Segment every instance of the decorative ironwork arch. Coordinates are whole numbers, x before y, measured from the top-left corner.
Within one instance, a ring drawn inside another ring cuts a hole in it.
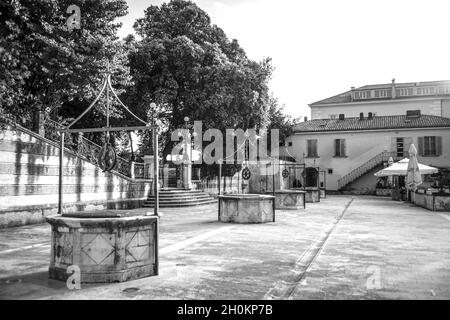
[[[107,64],[107,69],[104,73],[102,86],[99,93],[94,100],[83,112],[64,129],[58,129],[60,136],[59,167],[59,186],[58,209],[59,214],[63,214],[63,169],[64,147],[64,139],[65,133],[96,132],[106,132],[106,136],[105,143],[100,153],[99,160],[100,166],[104,172],[112,170],[117,162],[116,153],[109,141],[109,136],[110,132],[119,131],[151,130],[153,135],[154,151],[154,191],[155,197],[154,210],[154,214],[158,215],[159,200],[158,193],[159,193],[158,186],[158,135],[157,130],[159,126],[155,124],[151,125],[146,122],[133,113],[120,99],[117,95],[111,83],[111,77],[112,73],[110,69],[109,60]],[[90,128],[72,129],[73,125],[80,121],[89,111],[93,109],[106,89],[106,126],[101,128]],[[137,120],[144,125],[140,126],[114,127],[110,127],[110,104],[109,93],[111,92],[121,107]]]

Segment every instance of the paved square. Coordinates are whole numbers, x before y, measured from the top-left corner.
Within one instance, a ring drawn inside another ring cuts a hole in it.
[[[235,299],[450,299],[450,214],[432,212],[406,203],[393,201],[387,198],[339,196],[330,196],[318,203],[307,204],[307,210],[277,210],[276,223],[243,225],[217,222],[217,209],[216,205],[190,208],[164,209],[160,222],[160,275],[122,283],[94,285],[82,285],[81,290],[68,290],[64,282],[47,279],[50,245],[50,228],[47,224],[0,230],[0,298],[8,299]]]

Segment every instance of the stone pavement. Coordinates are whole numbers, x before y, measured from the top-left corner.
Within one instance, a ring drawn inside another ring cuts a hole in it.
[[[435,213],[406,203],[373,197],[330,196],[318,203],[307,204],[307,210],[277,210],[276,223],[243,225],[217,222],[217,209],[216,205],[188,208],[164,209],[160,222],[160,275],[122,283],[90,285],[81,284],[81,290],[68,290],[64,282],[49,280],[47,276],[50,246],[50,228],[47,224],[0,230],[0,299],[297,299],[450,299],[450,214]]]

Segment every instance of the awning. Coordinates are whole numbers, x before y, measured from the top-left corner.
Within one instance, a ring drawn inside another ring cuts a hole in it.
[[[405,158],[393,164],[392,165],[381,170],[375,173],[374,175],[378,177],[391,176],[397,175],[400,176],[406,176],[409,160],[408,158]],[[418,163],[420,174],[430,174],[437,173],[439,170],[436,168],[432,167],[422,164]]]

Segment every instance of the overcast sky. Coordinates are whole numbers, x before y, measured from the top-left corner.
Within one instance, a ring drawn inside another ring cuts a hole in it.
[[[260,60],[265,57],[272,57],[275,70],[270,86],[274,94],[285,107],[286,112],[295,117],[310,116],[308,104],[348,90],[353,86],[357,87],[369,84],[389,83],[393,77],[398,82],[414,82],[450,79],[450,28],[449,17],[450,1],[446,0],[380,0],[374,1],[360,0],[195,0],[199,7],[208,13],[214,23],[223,29],[229,38],[236,38],[252,60]],[[124,23],[118,35],[122,37],[134,32],[132,26],[136,19],[143,16],[145,9],[150,5],[157,5],[167,1],[153,0],[127,0],[129,7],[129,15],[119,20]]]

